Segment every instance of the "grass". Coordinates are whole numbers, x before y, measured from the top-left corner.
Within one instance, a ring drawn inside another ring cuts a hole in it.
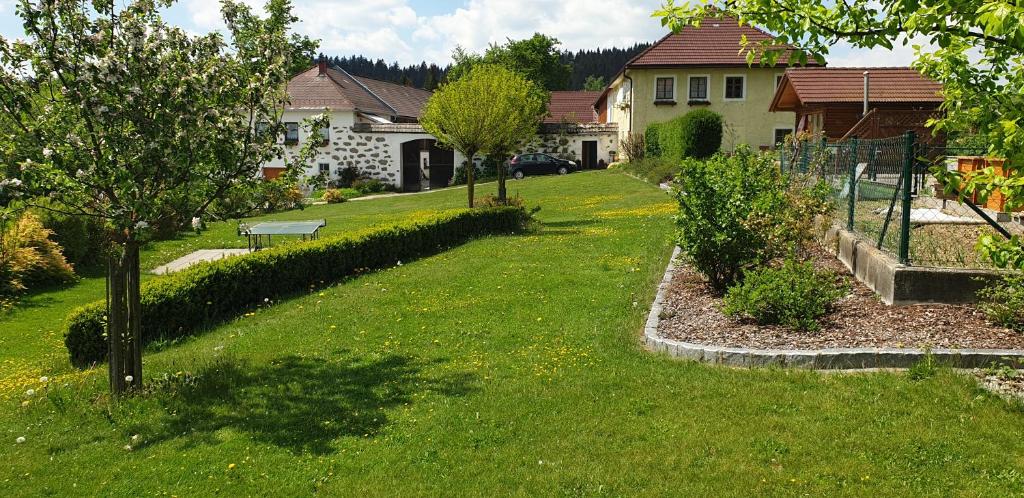
[[[642,350],[637,337],[670,251],[672,203],[662,191],[612,170],[514,181],[512,191],[541,206],[542,229],[527,235],[480,239],[436,255],[267,306],[188,341],[146,352],[148,392],[113,404],[106,396],[103,371],[56,371],[46,387],[36,379],[27,383],[39,392],[30,397],[19,391],[0,400],[0,491],[5,495],[382,495],[700,495],[737,496],[846,495],[967,496],[1024,494],[1024,419],[1020,408],[981,391],[972,380],[943,368],[916,381],[904,373],[841,375],[771,369],[735,370],[678,361]],[[334,229],[462,203],[464,190],[325,206]]]

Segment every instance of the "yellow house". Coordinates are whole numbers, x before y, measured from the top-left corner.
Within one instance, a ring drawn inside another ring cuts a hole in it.
[[[756,59],[753,65],[748,65],[741,43],[744,36],[751,43],[772,39],[771,35],[754,27],[740,24],[733,18],[704,19],[700,27],[687,26],[677,33],[667,35],[627,63],[595,102],[600,122],[617,123],[621,139],[631,133],[643,133],[649,124],[668,121],[695,109],[705,108],[722,115],[724,123],[723,150],[731,150],[741,143],[757,148],[772,147],[793,129],[795,118],[793,113],[770,112],[769,108],[786,66],[785,56],[776,67],[762,67]]]

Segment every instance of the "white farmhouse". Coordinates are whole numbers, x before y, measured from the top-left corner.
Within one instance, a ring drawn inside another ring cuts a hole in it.
[[[453,176],[455,167],[465,163],[465,158],[457,152],[440,147],[435,138],[424,131],[417,121],[431,92],[388,82],[355,76],[321,61],[318,65],[292,78],[288,85],[289,101],[284,112],[286,154],[295,154],[306,140],[322,141],[316,158],[306,171],[307,175],[325,174],[330,179],[337,178],[344,167],[355,167],[363,175],[379,179],[404,192],[448,186]],[[617,144],[616,125],[596,124],[596,113],[590,104],[595,99],[586,92],[553,92],[549,116],[537,138],[524,147],[524,152],[542,152],[577,161],[584,167],[592,168],[613,161]],[[302,121],[325,110],[329,112],[329,126],[310,136],[301,127]],[[263,167],[263,176],[275,179],[284,169],[284,160],[276,160]]]

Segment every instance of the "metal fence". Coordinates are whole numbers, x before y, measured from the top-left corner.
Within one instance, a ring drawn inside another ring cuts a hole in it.
[[[947,195],[932,171],[936,167],[957,170],[959,156],[983,156],[986,150],[976,147],[951,147],[918,141],[913,131],[896,137],[827,143],[823,140],[802,141],[783,148],[780,153],[780,164],[784,172],[807,174],[831,184],[837,203],[836,219],[848,229],[871,241],[878,247],[904,264],[920,266],[968,268],[989,268],[992,264],[980,256],[975,247],[982,234],[994,234],[1001,237],[1010,234],[1024,235],[1024,226],[1016,214],[1002,212],[1002,206],[977,206],[974,198],[962,199],[955,195]]]

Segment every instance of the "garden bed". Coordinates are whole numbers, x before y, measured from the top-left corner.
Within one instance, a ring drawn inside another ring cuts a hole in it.
[[[820,330],[808,332],[781,326],[761,326],[751,321],[728,317],[721,311],[722,299],[708,285],[703,277],[684,264],[676,266],[666,293],[658,327],[659,336],[684,342],[722,347],[797,350],[846,348],[1024,349],[1024,335],[989,323],[982,312],[972,305],[930,305],[886,306],[872,291],[852,277],[845,268],[834,256],[822,251],[812,257],[815,267],[834,271],[837,279],[844,281],[852,291],[839,301],[831,312],[820,320]]]

